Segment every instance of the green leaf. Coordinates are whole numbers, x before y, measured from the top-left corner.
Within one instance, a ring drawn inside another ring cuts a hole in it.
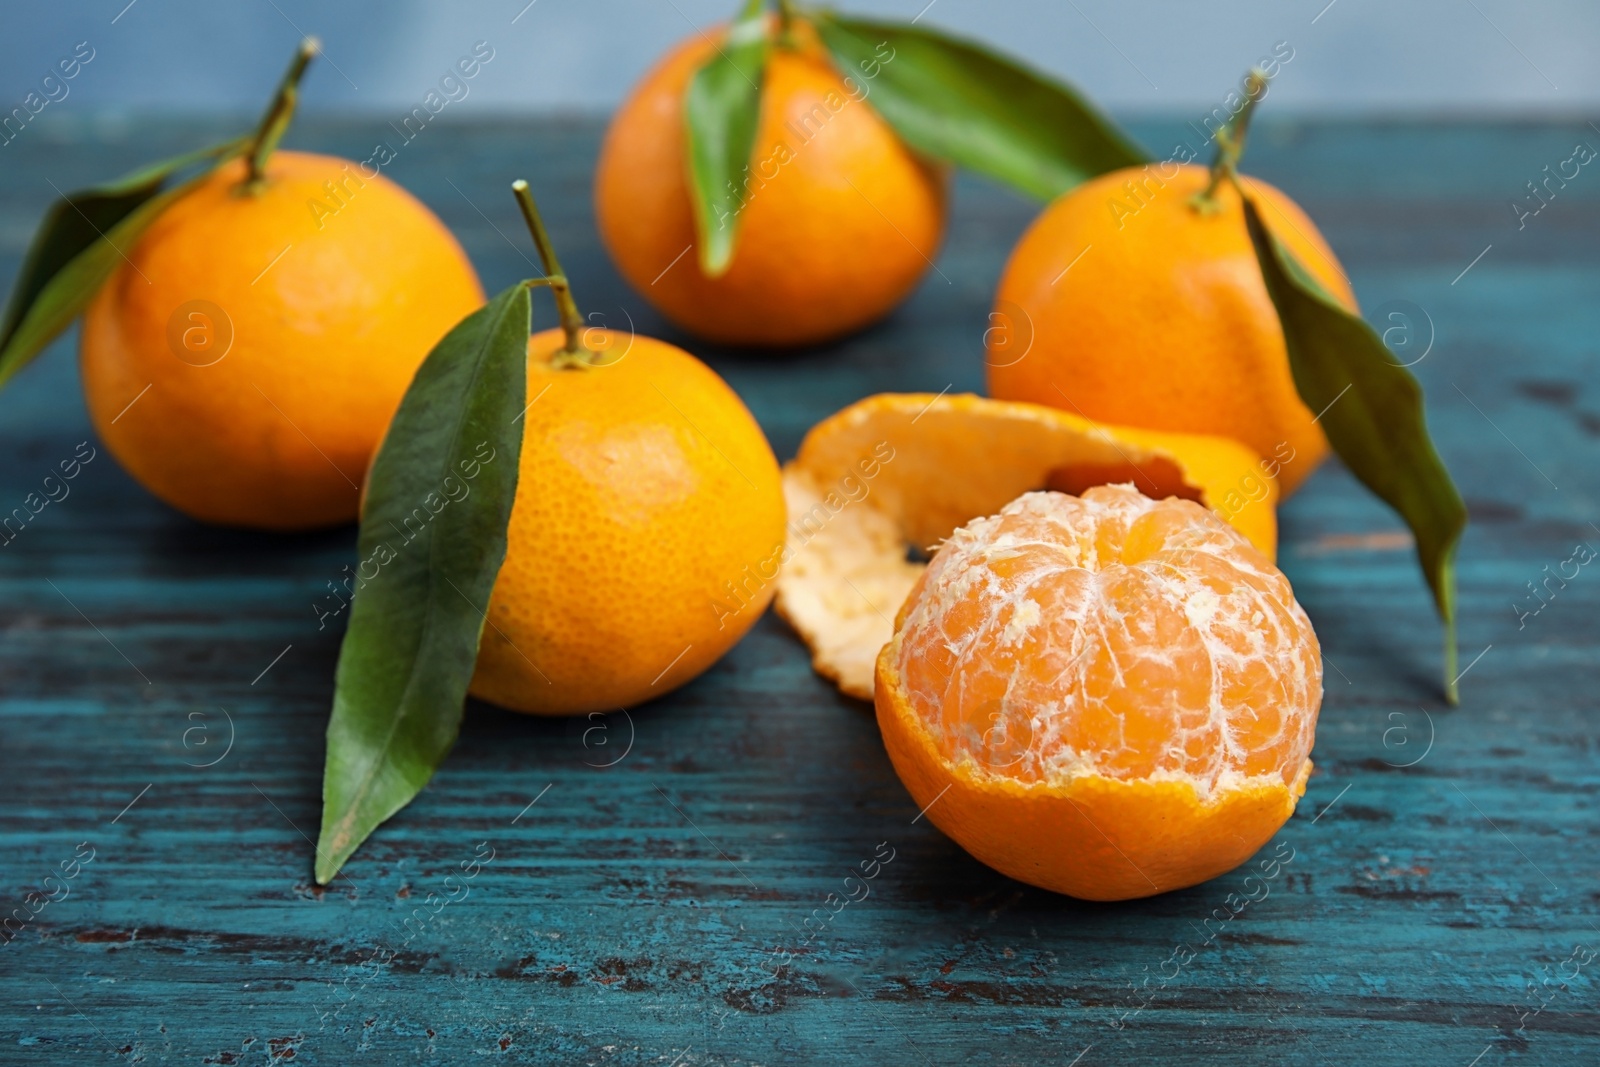
[[[1467,521],[1466,507],[1430,439],[1425,424],[1422,389],[1410,372],[1394,361],[1376,330],[1332,299],[1264,225],[1256,205],[1246,196],[1244,203],[1246,220],[1268,290],[1281,320],[1294,380],[1302,400],[1317,413],[1330,444],[1353,474],[1404,518],[1414,535],[1418,558],[1445,626],[1445,692],[1451,703],[1457,702],[1453,555]]]
[[[693,76],[686,91],[685,103],[691,182],[700,263],[704,273],[715,277],[725,272],[731,262],[736,241],[747,168],[754,152],[762,98],[761,90],[768,48],[767,18],[761,0],[749,0],[713,55]]]
[[[531,303],[529,290],[520,282],[465,319],[440,341],[419,369],[392,422],[369,476],[360,531],[357,586],[337,668],[334,702],[327,734],[323,818],[314,874],[325,885],[373,830],[411,800],[425,785],[456,739],[492,588],[506,553],[508,522],[518,482]]]
[[[47,211],[26,254],[0,325],[0,384],[4,383],[61,333],[85,307],[161,210],[193,185],[193,181],[162,192],[165,185],[178,171],[211,159],[213,167],[244,150],[245,142],[242,138],[147,166],[106,184],[72,192],[54,202]]]
[[[976,44],[916,25],[855,19],[821,11],[809,13],[842,74],[867,93],[866,99],[910,146],[927,155],[985,174],[1040,199],[1050,199],[1090,178],[1122,167],[1142,165],[1148,158],[1077,91]]]

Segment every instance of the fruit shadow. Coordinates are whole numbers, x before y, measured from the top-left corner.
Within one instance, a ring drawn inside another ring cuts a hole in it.
[[[541,775],[561,774],[588,769],[605,770],[631,755],[639,724],[653,720],[671,696],[632,707],[572,715],[540,715],[521,712],[468,696],[456,749],[464,759],[478,752],[500,772],[515,775],[526,772],[530,780]]]
[[[159,506],[166,514],[161,520],[130,523],[129,535],[142,539],[136,557],[152,561],[168,573],[193,575],[198,569],[203,576],[213,573],[226,578],[268,576],[280,577],[299,569],[296,560],[324,560],[354,561],[358,529],[354,522],[307,531],[275,531],[211,525],[192,519],[153,501],[147,501],[129,482],[129,501],[108,501],[114,507],[121,504],[140,511]],[[337,563],[327,577],[335,577]]]
[[[849,378],[883,360],[884,349],[904,347],[906,330],[916,323],[903,309],[896,309],[880,320],[841,336],[812,343],[793,345],[727,344],[700,338],[655,315],[640,320],[638,332],[671,343],[701,359],[736,384],[746,378],[778,377],[791,391],[796,385],[792,372],[803,369],[811,376],[805,387],[826,388],[830,376],[842,374]]]
[[[1401,603],[1375,605],[1351,595],[1340,568],[1367,564],[1360,553],[1324,554],[1317,549],[1318,539],[1325,537],[1326,520],[1298,506],[1294,499],[1279,512],[1279,564],[1323,644],[1325,706],[1357,695],[1365,685],[1379,684],[1392,698],[1443,706],[1439,669],[1429,642],[1410,639],[1419,633],[1438,633],[1440,624],[1431,611],[1431,601],[1422,582],[1404,593]],[[1330,489],[1328,472],[1318,471],[1307,484],[1312,492]]]

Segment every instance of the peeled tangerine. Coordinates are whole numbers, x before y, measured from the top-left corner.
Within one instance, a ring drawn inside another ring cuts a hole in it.
[[[1149,499],[1128,486],[1107,486],[1083,494],[1031,493],[961,529],[941,548],[903,608],[896,633],[878,658],[876,699],[880,728],[897,771],[928,818],[981,861],[1019,880],[1087,899],[1130,899],[1199,883],[1242,864],[1286,822],[1304,789],[1321,693],[1321,662],[1315,634],[1283,575],[1242,536],[1191,501]]]
[[[1240,481],[1257,477],[1255,455],[1222,438],[1148,434],[1094,424],[1033,406],[968,398],[875,397],[814,428],[785,475],[791,503],[790,560],[780,581],[779,608],[811,640],[820,668],[856,690],[862,649],[873,648],[877,716],[894,768],[927,818],[981,861],[1019,880],[1085,899],[1129,899],[1194,885],[1240,865],[1287,821],[1304,790],[1322,688],[1320,650],[1308,619],[1272,561],[1271,486],[1259,502],[1236,510],[1220,504]],[[910,583],[886,644],[860,620],[869,593],[887,598]],[[1083,480],[1115,473],[1119,466],[1160,487],[1155,500],[1128,484],[1082,487]],[[927,566],[905,561],[905,540],[936,550]],[[1047,484],[1082,492],[1020,492]],[[970,512],[1005,491],[1016,498]],[[828,646],[812,636],[845,631]]]

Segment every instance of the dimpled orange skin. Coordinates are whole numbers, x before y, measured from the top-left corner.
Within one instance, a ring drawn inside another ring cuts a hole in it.
[[[1158,165],[1111,172],[1080,186],[1049,205],[1015,247],[998,287],[993,323],[1008,329],[989,333],[988,392],[997,398],[1049,404],[1101,421],[1161,430],[1224,435],[1244,443],[1265,459],[1282,464],[1277,476],[1287,497],[1328,453],[1326,438],[1296,391],[1278,318],[1261,276],[1236,188],[1224,181],[1217,190],[1217,211],[1202,214],[1190,202],[1209,180],[1208,169],[1188,164],[1168,179]],[[1290,198],[1265,182],[1243,178],[1272,232],[1328,291],[1353,311],[1355,296],[1338,262],[1313,223]],[[1017,344],[1031,336],[1031,349],[1016,358]],[[1137,201],[1126,187],[1130,181],[1144,190]]]
[[[331,157],[280,150],[267,161],[265,187],[257,195],[239,194],[243,162],[226,164],[159,215],[94,299],[85,314],[80,357],[85,396],[95,430],[124,468],[153,494],[197,520],[280,531],[351,522],[357,516],[358,492],[373,453],[416,369],[440,337],[485,300],[476,275],[456,240],[424,205],[382,175],[363,179],[355,164]],[[209,301],[232,322],[232,347],[207,367],[226,328],[209,309],[193,320],[181,307],[195,300]],[[309,202],[335,206],[327,182],[344,183],[343,207],[318,219]]]
[[[1304,788],[1322,690],[1320,650],[1314,633],[1283,575],[1243,537],[1197,504],[1174,498],[1154,502],[1127,486],[1107,486],[1083,494],[1031,493],[957,531],[941,548],[901,609],[894,637],[878,657],[875,698],[880,726],[897,773],[932,821],[979,860],[1019,880],[1086,899],[1127,899],[1197,884],[1243,863],[1286,822]]]
[[[676,47],[641,82],[617,112],[606,135],[596,172],[595,203],[601,237],[623,276],[671,321],[698,336],[722,343],[783,346],[813,343],[845,335],[878,320],[908,295],[931,265],[942,239],[946,206],[945,175],[908,149],[870,107],[871,80],[854,75],[855,96],[815,46],[769,51],[749,189],[732,261],[721,277],[709,278],[700,268],[695,237],[683,102],[686,86],[713,46],[697,35]]]
[[[738,396],[712,370],[680,348],[649,338],[591,328],[583,336],[610,363],[588,368],[553,368],[549,358],[564,342],[559,330],[538,333],[529,340],[528,399],[517,492],[509,525],[507,553],[492,594],[471,694],[514,710],[547,715],[610,711],[657,697],[691,680],[713,664],[755,623],[775,592],[776,564],[784,546],[786,517],[777,462],[761,430]]]

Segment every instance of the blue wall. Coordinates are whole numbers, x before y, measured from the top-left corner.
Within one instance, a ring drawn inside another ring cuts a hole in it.
[[[395,0],[88,0],[69,4],[10,1],[6,35],[0,38],[0,109],[9,111],[83,41],[94,58],[56,92],[58,113],[115,109],[253,110],[264,101],[302,30],[323,37],[327,56],[309,75],[307,108],[401,114],[410,109],[476,41],[485,40],[496,56],[473,83],[459,110],[604,109],[615,103],[655,56],[698,26],[729,16],[736,0]],[[1295,52],[1274,89],[1277,107],[1298,112],[1584,113],[1600,109],[1600,2],[1574,0],[1206,0],[934,0],[922,17],[929,23],[980,37],[1074,81],[1113,110],[1176,113],[1210,110],[1252,62],[1285,40]],[[848,0],[847,8],[910,18],[927,0]]]

